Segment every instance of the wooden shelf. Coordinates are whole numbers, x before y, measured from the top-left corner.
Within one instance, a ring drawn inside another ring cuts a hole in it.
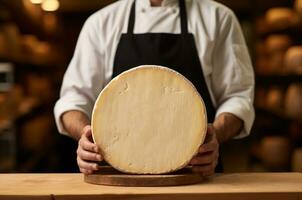
[[[256,75],[256,85],[259,86],[276,85],[288,85],[292,83],[302,83],[302,75],[258,75],[260,74]]]
[[[262,33],[258,33],[258,37],[263,40],[267,38],[268,36],[278,34],[284,35],[288,35],[294,40],[296,45],[298,45],[302,44],[302,36],[301,38],[302,32],[302,24],[299,24],[298,26],[287,28],[279,30],[272,30]]]

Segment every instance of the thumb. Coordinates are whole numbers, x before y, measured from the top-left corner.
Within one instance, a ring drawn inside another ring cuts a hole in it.
[[[205,142],[206,143],[210,141],[211,141],[212,137],[213,139],[214,132],[214,128],[212,124],[208,124],[207,129],[207,133],[206,137]]]
[[[89,125],[87,125],[83,128],[82,133],[83,135],[87,137],[93,136],[92,135],[91,126]]]

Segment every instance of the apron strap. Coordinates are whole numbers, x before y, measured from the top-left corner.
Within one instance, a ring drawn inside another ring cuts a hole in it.
[[[181,31],[182,34],[187,34],[188,32],[187,15],[186,9],[185,0],[179,0],[180,13]],[[128,26],[127,34],[133,34],[134,30],[135,20],[135,14],[136,0],[134,0],[134,1],[131,8],[130,13],[129,19]]]
[[[181,33],[184,34],[188,34],[188,30],[187,15],[185,0],[179,0],[180,13],[181,27]]]
[[[134,0],[134,1],[131,8],[129,19],[128,25],[128,29],[127,34],[133,34],[135,21],[135,14],[136,0]]]

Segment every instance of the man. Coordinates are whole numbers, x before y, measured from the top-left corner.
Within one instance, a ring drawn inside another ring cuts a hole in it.
[[[195,86],[205,101],[209,124],[206,141],[199,149],[199,154],[192,159],[193,170],[205,176],[213,174],[215,170],[222,170],[217,166],[219,154],[219,144],[234,138],[241,138],[248,135],[254,119],[253,99],[254,87],[254,75],[247,49],[238,21],[232,11],[220,4],[210,0],[121,0],[93,14],[86,22],[80,34],[73,58],[64,77],[60,98],[55,107],[56,121],[60,132],[71,136],[79,141],[77,152],[77,161],[81,172],[89,174],[98,169],[96,162],[103,160],[99,150],[92,140],[91,136],[90,117],[94,103],[100,91],[113,77],[130,68],[144,64],[153,64],[167,66],[179,72],[188,78]]]

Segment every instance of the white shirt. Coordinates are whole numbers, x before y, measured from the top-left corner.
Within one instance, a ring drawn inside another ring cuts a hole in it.
[[[238,117],[244,121],[244,127],[241,133],[235,138],[240,138],[248,135],[252,126],[254,119],[254,110],[253,106],[254,90],[254,75],[252,66],[244,38],[239,24],[237,19],[232,11],[226,7],[216,2],[209,0],[186,0],[188,20],[188,30],[194,35],[200,61],[202,65],[204,75],[213,103],[217,110],[216,118],[219,114],[226,112],[231,113]],[[60,132],[68,135],[64,129],[60,120],[63,113],[70,110],[74,110],[83,111],[90,119],[95,100],[99,93],[110,80],[112,75],[114,58],[118,43],[122,33],[126,33],[128,24],[128,18],[133,0],[121,0],[98,11],[88,18],[83,27],[79,37],[73,57],[66,72],[64,77],[60,95],[60,99],[56,103],[54,111],[57,125]],[[180,22],[178,0],[164,0],[161,7],[152,7],[149,0],[136,0],[136,15],[134,33],[145,33],[149,32],[156,33],[162,32],[171,33],[180,33]]]

